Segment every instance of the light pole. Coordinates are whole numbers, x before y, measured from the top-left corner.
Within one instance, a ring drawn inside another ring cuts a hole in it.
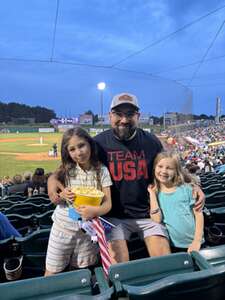
[[[97,87],[100,92],[100,110],[101,122],[101,126],[103,130],[103,92],[106,86],[105,82],[99,82],[97,85]]]

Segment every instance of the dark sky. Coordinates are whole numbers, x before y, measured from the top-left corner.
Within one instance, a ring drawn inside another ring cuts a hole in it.
[[[104,113],[108,111],[110,100],[115,93],[126,91],[137,95],[143,112],[159,115],[166,111],[175,111],[215,114],[215,104],[217,95],[221,98],[222,113],[225,113],[225,1],[219,0],[79,0],[9,0],[1,2],[0,13],[0,102],[19,102],[34,106],[39,105],[54,109],[58,116],[74,116],[90,109],[96,113],[100,113],[100,93],[97,89],[97,82],[104,81],[107,85],[103,93],[104,105]]]

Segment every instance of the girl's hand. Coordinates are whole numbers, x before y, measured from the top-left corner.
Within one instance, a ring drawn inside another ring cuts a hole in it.
[[[152,184],[149,184],[147,189],[149,193],[150,194],[154,193],[155,195],[158,191],[156,185]]]
[[[77,207],[76,208],[77,212],[81,215],[83,221],[84,220],[90,220],[98,216],[99,206],[92,206],[85,205]]]
[[[72,204],[74,200],[75,194],[76,193],[72,192],[71,188],[67,187],[61,192],[59,193],[61,194],[59,194],[61,198],[66,200],[70,202]]]
[[[61,199],[60,194],[56,192],[52,192],[50,193],[49,191],[48,195],[50,199],[53,203],[57,205],[58,204],[60,203]]]
[[[189,246],[187,252],[190,253],[192,251],[199,251],[201,246],[201,242],[193,240],[193,241]]]

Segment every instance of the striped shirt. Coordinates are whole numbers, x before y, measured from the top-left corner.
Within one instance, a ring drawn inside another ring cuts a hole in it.
[[[69,186],[71,187],[82,186],[88,186],[97,188],[98,184],[96,170],[93,168],[84,171],[79,165],[77,165],[74,170],[73,174],[76,174],[76,176],[72,176],[72,173],[69,180],[70,182]],[[54,212],[52,217],[53,221],[57,223],[62,227],[69,230],[75,231],[79,230],[79,226],[77,221],[72,220],[68,215],[68,207],[66,203],[62,203],[64,204],[58,204]],[[108,187],[112,185],[112,183],[110,175],[108,169],[103,165],[101,165],[100,174],[99,178],[102,187]]]

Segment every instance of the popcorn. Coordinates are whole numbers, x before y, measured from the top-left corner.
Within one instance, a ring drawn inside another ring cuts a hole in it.
[[[73,187],[72,190],[75,194],[79,195],[83,195],[91,197],[103,197],[104,195],[104,193],[103,192],[99,190],[94,187],[76,186],[78,187]]]

